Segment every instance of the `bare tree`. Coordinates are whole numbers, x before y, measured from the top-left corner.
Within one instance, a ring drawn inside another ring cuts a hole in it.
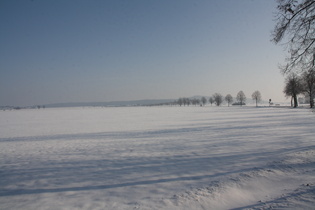
[[[200,100],[195,98],[191,100],[191,103],[196,106],[196,105],[200,104]]]
[[[243,91],[239,91],[236,97],[236,100],[240,103],[241,107],[243,105],[245,105],[246,97]]]
[[[223,100],[223,96],[220,94],[219,93],[215,93],[213,96],[214,101],[217,106],[220,106],[222,104]]]
[[[186,106],[187,104],[187,99],[185,98],[183,98],[183,105]]]
[[[256,108],[258,106],[258,102],[260,102],[262,98],[261,99],[261,94],[258,90],[254,92],[253,91],[252,98],[252,99],[256,101]]]
[[[310,108],[313,108],[314,106],[315,88],[315,71],[312,69],[308,71],[305,71],[302,75],[302,81],[301,79],[303,91],[306,94],[304,95],[309,97],[310,104]]]
[[[298,103],[297,96],[303,92],[302,83],[301,85],[301,80],[296,74],[292,73],[286,78],[285,83],[285,87],[283,92],[284,92],[287,97],[291,97],[291,107],[292,105],[295,109],[298,105]],[[294,104],[292,104],[292,99],[294,102]]]
[[[181,107],[184,103],[184,102],[183,98],[179,98],[177,102]]]
[[[214,102],[214,101],[213,97],[210,97],[209,99],[209,103],[211,104],[212,107],[212,105]]]
[[[231,94],[227,94],[225,97],[225,100],[228,104],[229,107],[230,105],[233,101],[233,96],[232,98]]]
[[[185,98],[185,102],[187,105],[188,107],[191,103],[191,100],[189,98]]]
[[[283,73],[288,73],[294,70],[300,70],[304,71],[309,69],[314,66],[315,54],[315,32],[314,34],[315,26],[315,0],[277,0],[278,4],[277,9],[276,19],[277,23],[272,34],[272,41],[276,44],[278,44],[286,38],[285,46],[289,49],[289,54],[286,59],[286,64],[280,67]]]
[[[194,99],[190,99],[191,103],[191,104],[196,106],[197,102],[197,99],[193,98]]]
[[[204,97],[202,97],[201,100],[202,103],[204,107],[207,102],[207,99]]]

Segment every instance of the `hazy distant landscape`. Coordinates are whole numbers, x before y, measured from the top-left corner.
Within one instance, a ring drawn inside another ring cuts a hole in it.
[[[46,104],[42,105],[24,106],[0,106],[0,109],[4,110],[21,109],[32,109],[51,108],[74,107],[119,107],[142,106],[180,106],[178,102],[179,99],[148,99],[146,100],[142,100],[122,101],[100,102],[76,102],[62,103]],[[189,97],[190,100],[198,99],[198,103],[195,104],[191,103],[186,106],[201,106],[199,105],[208,106],[216,106],[216,103],[211,104],[208,102],[210,97],[204,97],[208,100],[204,105],[201,101],[202,96]],[[264,100],[259,102],[259,106],[269,106],[269,102]],[[280,105],[289,106],[289,102],[277,102],[272,105],[276,104]],[[251,99],[247,99],[247,104],[251,106],[256,102]],[[223,101],[223,106],[227,106],[227,102]],[[300,106],[307,106],[308,104],[301,103]]]

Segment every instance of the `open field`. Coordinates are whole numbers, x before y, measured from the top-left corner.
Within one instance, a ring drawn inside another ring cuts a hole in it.
[[[0,111],[0,209],[244,209],[274,208],[299,209],[313,209],[315,204],[315,114],[308,109],[237,107],[212,107],[131,107],[109,108],[57,108],[33,110]]]

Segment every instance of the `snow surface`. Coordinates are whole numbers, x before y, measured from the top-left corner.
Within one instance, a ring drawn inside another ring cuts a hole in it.
[[[282,209],[315,209],[315,114],[308,109],[237,107],[144,107],[94,108],[57,108],[33,110],[0,111],[0,209],[190,209],[265,209],[269,208]]]

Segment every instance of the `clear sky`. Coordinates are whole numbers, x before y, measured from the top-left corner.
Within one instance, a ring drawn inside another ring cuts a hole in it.
[[[243,90],[249,101],[254,90],[259,90],[264,100],[285,101],[283,93],[284,80],[277,65],[284,61],[285,53],[282,46],[275,46],[271,41],[271,32],[275,24],[274,17],[277,2],[270,0],[118,0],[0,0],[0,106],[7,105],[21,106],[65,102],[85,102],[151,99],[173,99],[197,95],[210,96],[217,92],[223,95],[230,94],[235,97],[238,91]]]

